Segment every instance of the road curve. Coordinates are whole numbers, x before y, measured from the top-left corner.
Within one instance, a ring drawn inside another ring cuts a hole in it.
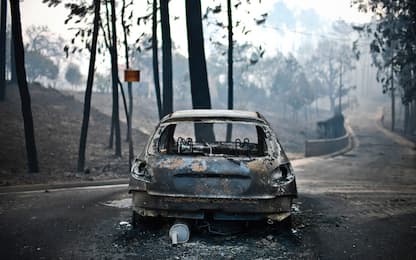
[[[295,165],[300,196],[307,202],[303,207],[305,211],[310,210],[314,225],[313,232],[317,242],[318,254],[321,258],[328,259],[356,258],[361,259],[412,259],[416,250],[416,185],[416,152],[414,144],[385,130],[378,125],[374,115],[368,114],[361,114],[349,118],[359,144],[354,149],[338,157],[312,160],[305,164]]]

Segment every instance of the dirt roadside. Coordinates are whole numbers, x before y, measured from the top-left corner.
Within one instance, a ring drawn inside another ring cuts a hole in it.
[[[114,151],[108,148],[108,144],[111,118],[92,107],[91,112],[86,155],[86,173],[79,173],[75,172],[78,153],[78,149],[83,110],[83,104],[71,96],[65,95],[55,89],[45,88],[37,84],[30,84],[30,89],[32,101],[32,109],[40,172],[35,174],[27,174],[25,146],[19,95],[16,86],[8,85],[7,100],[0,103],[0,118],[2,123],[0,127],[0,186],[7,186],[21,184],[49,184],[65,182],[98,181],[117,178],[127,178],[129,173],[127,157],[128,157],[128,146],[126,142],[122,142],[123,158],[117,158],[113,156]],[[149,136],[134,128],[133,137],[136,151],[140,151]],[[121,130],[123,141],[126,133],[126,124],[122,123]]]

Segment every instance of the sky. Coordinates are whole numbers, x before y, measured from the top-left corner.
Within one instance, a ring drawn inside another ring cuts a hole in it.
[[[368,21],[368,15],[359,12],[354,8],[350,7],[350,0],[269,0],[267,1],[263,0],[261,5],[270,10],[276,4],[282,3],[297,16],[305,10],[313,10],[318,15],[324,19],[331,21],[341,18],[348,21],[361,22]],[[56,31],[61,31],[67,12],[64,7],[53,8],[49,8],[39,0],[25,0],[21,2],[23,25],[36,24],[46,24]],[[171,14],[176,15],[184,15],[184,0],[172,0],[170,6]],[[211,1],[202,0],[203,6]],[[254,3],[258,1],[251,1]]]
[[[298,50],[302,44],[309,42],[316,42],[319,38],[328,36],[328,32],[331,27],[331,23],[339,19],[355,23],[363,23],[370,20],[370,14],[359,13],[355,7],[350,7],[350,0],[263,0],[260,5],[257,0],[251,0],[251,18],[247,20],[247,13],[240,11],[235,13],[233,19],[247,21],[252,24],[252,18],[267,11],[268,17],[265,25],[260,27],[251,26],[251,32],[243,40],[250,41],[263,46],[267,49],[266,55],[271,56],[275,55],[277,51],[283,52],[285,54]],[[68,11],[62,6],[55,8],[49,8],[39,0],[25,0],[21,2],[22,22],[24,28],[33,25],[47,25],[51,31],[60,35],[69,40],[73,36],[73,32],[69,31],[64,24]],[[186,42],[186,28],[185,19],[184,0],[171,0],[170,4],[171,26],[172,38],[179,47],[179,51],[186,56],[187,49]],[[202,10],[205,10],[208,4],[212,5],[212,1],[202,0]],[[225,7],[225,0],[214,0],[215,3],[221,4]],[[205,37],[209,37],[210,29],[204,31]],[[207,49],[207,55],[210,55],[211,51]],[[137,3],[142,3],[146,1],[134,1]],[[145,10],[139,7],[134,10]],[[237,32],[235,38],[240,39]],[[225,8],[223,8],[224,18],[225,16]],[[179,17],[179,19],[171,19],[174,17]],[[233,0],[234,4],[238,0]]]

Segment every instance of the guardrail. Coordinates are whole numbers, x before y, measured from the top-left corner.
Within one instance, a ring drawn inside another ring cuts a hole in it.
[[[324,139],[320,139],[306,140],[305,143],[305,157],[318,156],[330,154],[337,152],[344,149],[348,147],[350,143],[350,134],[348,130],[347,129],[347,133],[343,136],[336,138]]]

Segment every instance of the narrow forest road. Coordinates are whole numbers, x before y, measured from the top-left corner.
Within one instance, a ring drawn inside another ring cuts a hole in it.
[[[416,150],[410,146],[396,142],[381,131],[372,116],[360,115],[349,119],[358,141],[356,147],[346,154],[328,159],[319,158],[296,161],[294,165],[297,176],[299,196],[294,208],[294,229],[282,230],[277,226],[269,226],[265,224],[252,224],[239,235],[220,236],[207,233],[203,230],[194,230],[189,243],[175,247],[171,246],[167,235],[168,229],[167,223],[162,222],[161,226],[142,230],[132,230],[126,222],[130,220],[129,198],[124,185],[89,188],[77,188],[35,192],[9,193],[0,194],[0,255],[2,259],[105,259],[135,259],[139,258],[168,259],[225,259],[229,258],[244,259],[285,259],[290,258],[313,259],[410,259],[416,256]]]
[[[329,159],[315,159],[311,161],[296,163],[298,187],[304,215],[312,215],[313,229],[312,234],[317,245],[318,255],[325,259],[340,259],[344,258],[363,259],[414,259],[416,252],[416,150],[414,145],[385,134],[386,130],[377,125],[375,117],[370,114],[365,115],[361,114],[349,118],[356,137],[356,147],[351,151],[343,155]]]

